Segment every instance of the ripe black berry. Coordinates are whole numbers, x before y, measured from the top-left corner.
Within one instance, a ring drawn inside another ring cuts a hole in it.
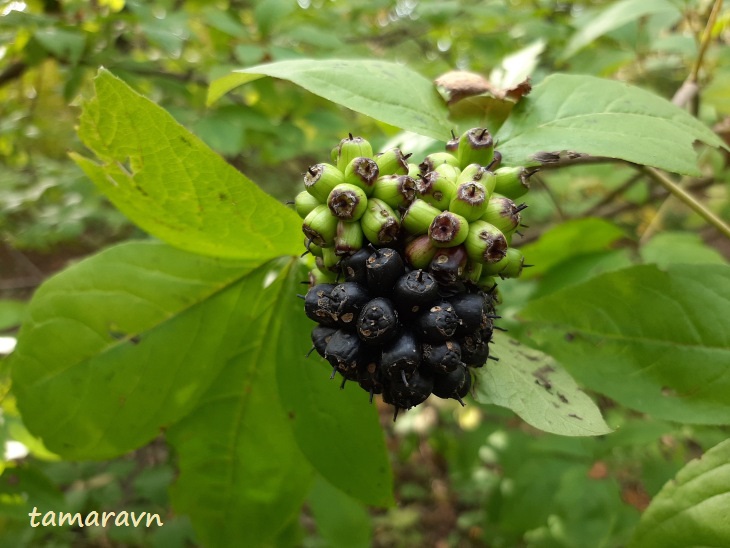
[[[311,331],[311,337],[314,348],[320,356],[325,357],[325,350],[333,334],[337,331],[335,328],[318,325]]]
[[[461,356],[461,348],[458,342],[451,340],[445,342],[440,344],[432,344],[424,343],[423,348],[421,368],[433,374],[442,374],[450,372],[462,365]]]
[[[368,285],[370,291],[377,295],[384,295],[390,293],[397,280],[405,273],[405,266],[403,260],[400,255],[395,249],[389,248],[381,248],[372,253],[366,262],[366,266]]]
[[[385,376],[391,379],[402,376],[402,374],[409,376],[416,370],[420,363],[421,359],[421,350],[417,339],[413,332],[409,330],[404,330],[398,337],[386,345],[383,349],[381,359],[381,369]]]
[[[386,298],[378,297],[366,303],[363,307],[357,320],[356,326],[357,332],[362,340],[371,344],[381,345],[393,339],[398,331],[398,315],[393,305],[392,301]]]
[[[483,296],[479,293],[460,293],[449,298],[449,301],[461,321],[461,325],[458,332],[463,333],[473,332],[480,328],[485,317],[485,301]]]
[[[433,381],[433,394],[440,398],[445,399],[453,398],[458,400],[464,405],[461,399],[468,393],[471,382],[471,378],[467,369],[464,365],[460,365],[449,373],[435,375]]]
[[[345,282],[334,287],[331,292],[330,298],[332,309],[336,316],[337,323],[343,327],[354,325],[363,306],[370,300],[370,296],[364,286],[354,282]]]
[[[411,272],[399,278],[394,289],[394,298],[396,305],[401,311],[413,313],[417,313],[438,299],[439,295],[439,288],[433,276],[419,269]]]
[[[334,327],[336,324],[336,317],[331,298],[331,293],[334,288],[334,284],[328,284],[324,283],[315,285],[309,289],[305,297],[305,314],[311,319],[325,326]]]
[[[432,377],[415,371],[405,382],[403,378],[394,378],[391,383],[390,388],[390,396],[392,400],[392,404],[398,408],[409,409],[420,404],[426,400],[433,390],[434,382]]]
[[[446,301],[442,301],[437,303],[418,317],[417,323],[421,333],[425,340],[436,342],[444,342],[452,337],[455,333],[460,324],[459,318],[450,303]]]
[[[347,282],[355,282],[363,285],[367,285],[366,261],[372,253],[371,248],[362,248],[353,254],[343,259],[340,264],[343,273]]]

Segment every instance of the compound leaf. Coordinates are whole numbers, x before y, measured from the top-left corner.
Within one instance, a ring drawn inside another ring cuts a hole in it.
[[[730,266],[714,264],[692,265],[672,264],[661,270],[654,265],[642,265],[604,274],[584,283],[566,288],[531,302],[522,310],[521,315],[529,321],[528,332],[543,348],[561,362],[579,382],[628,406],[664,419],[687,423],[727,424],[730,413],[730,336],[726,327],[730,311]]]
[[[299,253],[301,245],[301,222],[295,213],[264,192],[178,123],[166,111],[135,92],[121,80],[102,68],[95,80],[96,96],[85,103],[78,132],[82,141],[98,158],[100,163],[73,153],[72,158],[121,211],[141,228],[172,245],[192,252],[223,257],[266,260],[282,255]]]
[[[620,159],[688,175],[699,175],[696,153],[692,145],[698,141],[717,147],[724,146],[718,136],[691,115],[659,96],[628,84],[584,75],[553,74],[534,87],[531,93],[519,102],[497,134],[498,146],[506,165],[537,165],[549,158],[567,152]]]
[[[539,351],[532,349],[501,333],[494,333],[492,350],[494,355],[499,357],[499,361],[488,360],[487,364],[476,372],[477,378],[474,396],[478,402],[498,405],[510,409],[532,426],[551,433],[572,436],[592,436],[610,433],[611,429],[606,425],[597,407],[590,398],[579,389],[575,382],[555,360]]]
[[[391,125],[440,140],[449,140],[452,125],[448,120],[448,111],[433,85],[429,80],[405,66],[380,60],[336,59],[325,60],[300,59],[284,61],[235,70],[230,74],[213,81],[209,89],[208,104],[212,103],[229,91],[239,86],[266,76],[288,80],[326,99]]]

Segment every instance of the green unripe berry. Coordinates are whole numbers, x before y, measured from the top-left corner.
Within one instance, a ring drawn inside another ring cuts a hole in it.
[[[484,221],[479,220],[474,222],[470,223],[469,233],[465,241],[466,250],[471,260],[484,263],[493,263],[497,262],[505,257],[508,246],[507,242],[502,232],[494,226]]]
[[[395,209],[408,207],[416,198],[417,190],[417,185],[415,180],[407,175],[386,175],[379,178],[376,182],[372,196],[382,200]]]
[[[421,164],[419,164],[419,168],[422,174],[435,170],[439,165],[445,164],[460,168],[458,158],[449,152],[436,152],[426,156]]]
[[[483,268],[483,264],[476,261],[468,260],[467,265],[464,271],[464,278],[476,284],[478,283],[482,275]]]
[[[360,221],[365,237],[372,243],[376,245],[388,244],[397,238],[400,228],[400,224],[393,209],[380,199],[373,198],[368,201],[368,206],[366,211]]]
[[[461,244],[466,240],[469,230],[469,223],[464,217],[450,211],[444,211],[435,218],[429,227],[428,234],[435,247],[453,247]]]
[[[495,171],[496,181],[496,185],[494,191],[507,197],[514,200],[522,196],[528,192],[530,188],[529,180],[528,179],[531,174],[523,167],[501,167]]]
[[[457,167],[445,163],[435,167],[433,171],[438,173],[448,179],[451,183],[455,185],[458,178],[461,172],[461,170]]]
[[[310,287],[320,284],[327,283],[334,283],[336,280],[336,274],[333,272],[322,270],[317,267],[310,271],[308,276],[309,280]]]
[[[331,191],[335,186],[344,182],[344,174],[334,165],[323,163],[310,166],[304,176],[304,184],[307,191],[321,203],[325,203]]]
[[[405,156],[399,148],[393,148],[375,156],[375,160],[379,169],[380,176],[387,175],[407,175],[409,170],[409,165],[407,160],[410,156],[410,154]]]
[[[470,181],[458,185],[455,193],[449,205],[449,210],[462,216],[469,222],[477,220],[483,215],[487,208],[488,202],[487,198],[488,194],[485,188],[481,183],[474,181]]]
[[[476,163],[486,167],[492,162],[494,149],[494,144],[491,136],[489,132],[486,128],[473,128],[463,133],[459,140],[458,153],[458,167],[463,168],[473,163]]]
[[[317,245],[324,248],[329,247],[333,245],[336,232],[338,219],[332,215],[327,205],[322,204],[318,206],[307,215],[303,222],[302,230],[307,238]]]
[[[294,201],[295,209],[298,215],[303,219],[316,207],[322,203],[306,190],[297,194]]]
[[[476,164],[471,164],[464,168],[457,179],[457,185],[463,183],[472,181],[481,183],[485,187],[488,197],[492,194],[496,185],[496,175],[483,166]]]
[[[409,176],[414,179],[418,179],[420,175],[422,175],[420,168],[417,164],[412,163],[408,163],[408,176]]]
[[[423,234],[414,238],[407,243],[405,247],[405,256],[408,263],[415,269],[427,269],[437,251],[437,249],[427,234]]]
[[[455,193],[456,187],[454,183],[444,176],[437,172],[431,171],[420,177],[417,183],[418,194],[421,199],[443,211],[448,209],[451,199]]]
[[[403,216],[402,222],[403,226],[408,233],[412,235],[417,235],[426,234],[432,222],[442,211],[420,199],[416,199],[411,204],[406,211]]]
[[[346,167],[344,173],[344,182],[362,188],[367,196],[372,195],[375,184],[379,176],[379,169],[377,163],[372,159],[365,157],[356,157]]]
[[[525,258],[521,251],[515,248],[510,247],[507,251],[507,254],[505,258],[507,262],[506,266],[498,273],[501,278],[516,278],[520,276],[524,267]]]
[[[498,195],[494,195],[490,198],[482,218],[481,219],[499,228],[505,235],[509,232],[514,231],[521,221],[520,208],[510,199],[504,196]]]
[[[354,159],[358,157],[372,158],[373,154],[372,147],[368,141],[361,137],[354,137],[350,133],[348,138],[342,139],[337,148],[337,157],[336,164],[339,169],[344,171],[346,167]]]
[[[363,247],[364,239],[364,235],[360,222],[347,222],[341,221],[338,223],[334,243],[334,249],[336,254],[340,256],[345,255],[349,255],[357,251]]]
[[[340,258],[336,253],[334,247],[322,248],[323,253],[322,257],[325,268],[329,271],[336,271]]]
[[[322,257],[323,255],[322,248],[314,243],[309,239],[305,238],[304,245],[309,252],[315,257]]]
[[[368,199],[364,191],[359,186],[343,183],[333,188],[328,197],[327,204],[332,214],[339,219],[345,221],[358,221],[366,211]]]

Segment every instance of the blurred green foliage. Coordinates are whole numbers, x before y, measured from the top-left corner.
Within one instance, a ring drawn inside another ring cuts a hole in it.
[[[305,167],[327,156],[331,146],[351,130],[368,137],[379,150],[391,139],[419,141],[393,128],[338,106],[283,81],[266,78],[245,85],[208,108],[205,103],[209,82],[235,68],[288,59],[378,58],[403,63],[430,79],[455,69],[475,71],[499,86],[513,86],[529,75],[534,84],[555,71],[596,75],[630,82],[670,99],[692,72],[701,50],[701,39],[713,2],[708,0],[602,1],[298,0],[224,1],[2,0],[0,4],[0,221],[4,239],[0,267],[1,297],[17,297],[73,257],[140,233],[100,195],[67,156],[69,151],[84,152],[75,131],[81,98],[91,96],[91,79],[103,65],[164,108],[235,166],[283,202],[294,195]],[[316,547],[349,545],[402,546],[422,545],[485,546],[575,547],[624,545],[651,497],[688,461],[727,437],[726,427],[692,427],[655,421],[603,399],[601,405],[616,434],[592,439],[568,439],[536,432],[500,409],[430,405],[401,417],[395,427],[384,421],[397,481],[397,508],[369,512],[327,484],[316,484],[300,520],[281,533],[278,544]],[[723,262],[730,248],[694,214],[626,166],[587,166],[540,173],[527,199],[531,222],[524,243],[534,242],[545,229],[555,229],[533,249],[549,256],[532,279],[502,284],[505,322],[520,333],[514,314],[529,300],[635,262],[667,264],[677,249],[697,264]],[[3,371],[2,441],[21,441],[32,455],[6,459],[0,482],[0,546],[186,546],[195,541],[188,519],[171,515],[167,490],[175,475],[175,458],[160,441],[120,459],[96,463],[57,461],[24,429]],[[726,6],[718,15],[696,80],[700,91],[686,106],[730,141],[730,11]],[[33,504],[63,511],[141,510],[161,513],[166,525],[158,529],[30,529],[27,514]],[[701,154],[703,176],[681,182],[700,194],[706,206],[725,218],[730,218],[730,175],[726,153],[711,149]],[[606,238],[557,258],[554,246],[566,248],[572,220],[599,216]],[[23,315],[18,301],[2,301],[2,331],[11,335]],[[326,511],[335,505],[341,516]]]

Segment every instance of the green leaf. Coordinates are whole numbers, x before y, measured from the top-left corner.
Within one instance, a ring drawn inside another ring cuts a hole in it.
[[[343,493],[321,478],[317,478],[309,498],[309,505],[317,526],[317,531],[325,542],[324,546],[329,547],[367,548],[372,546],[372,524],[370,516],[366,508],[361,504]]]
[[[640,254],[645,263],[656,263],[659,267],[664,267],[674,263],[695,264],[702,264],[706,263],[723,264],[727,262],[720,253],[705,244],[698,234],[686,232],[663,232],[655,236],[645,245],[640,250]]]
[[[548,356],[500,333],[494,333],[493,355],[500,357],[498,362],[489,361],[483,368],[476,370],[477,379],[474,397],[480,403],[499,405],[510,409],[531,425],[547,432],[571,436],[591,436],[607,434],[613,431],[605,423],[597,407],[590,398],[579,389],[575,382],[555,360]]]
[[[617,270],[631,266],[633,262],[627,249],[619,249],[620,250],[600,251],[576,256],[562,262],[550,269],[540,281],[535,291],[530,296],[531,300],[543,296],[569,286],[584,282],[605,272]]]
[[[574,257],[610,249],[612,245],[625,236],[624,230],[608,221],[597,218],[587,218],[567,221],[558,225],[543,233],[537,241],[520,247],[528,263],[536,265],[524,271],[522,277],[527,279],[539,276],[547,272],[556,265]]]
[[[730,344],[726,327],[730,312],[730,266],[705,264],[700,267],[689,265],[670,265],[663,271],[652,265],[643,265],[605,274],[582,284],[570,287],[529,303],[520,315],[527,319],[529,334],[548,352],[561,362],[579,382],[628,406],[664,419],[688,423],[727,424],[730,412],[728,367],[730,363]]]
[[[48,52],[62,60],[66,60],[73,65],[77,64],[83,55],[84,50],[86,46],[86,36],[78,31],[61,29],[56,27],[50,27],[48,28],[36,30],[33,35],[38,41]]]
[[[168,438],[178,453],[180,476],[172,492],[173,505],[177,511],[189,514],[202,544],[208,546],[241,546],[260,546],[276,536],[298,512],[311,486],[312,470],[299,450],[291,431],[291,419],[282,408],[276,382],[276,369],[281,366],[282,348],[288,348],[288,354],[293,357],[302,351],[291,340],[293,332],[289,326],[292,303],[296,301],[301,315],[301,303],[295,298],[300,279],[295,268],[278,261],[257,271],[241,285],[238,317],[235,329],[236,341],[224,367],[192,413],[168,431]]]
[[[659,96],[625,83],[583,75],[552,74],[536,86],[529,95],[520,101],[496,136],[506,165],[538,165],[538,153],[568,151],[602,157],[615,158],[689,175],[700,175],[693,143],[697,140],[716,147],[724,146],[718,136],[691,115]]]
[[[394,63],[376,60],[322,60],[302,59],[285,61],[236,70],[231,74],[213,81],[209,89],[208,104],[212,104],[223,95],[236,87],[267,76],[288,80],[326,99],[391,125],[443,141],[449,139],[452,125],[447,118],[447,108],[430,81],[407,67]]]
[[[264,192],[179,124],[165,111],[137,93],[106,70],[101,70],[95,81],[96,96],[85,103],[78,134],[86,146],[94,152],[101,164],[72,153],[73,159],[122,212],[143,229],[174,246],[198,253],[223,257],[266,260],[280,255],[299,254],[301,246],[301,221],[295,213]]]
[[[682,548],[690,546],[717,547],[730,545],[730,520],[728,520],[728,509],[730,505],[730,440],[726,440],[708,451],[699,459],[692,461],[679,471],[675,479],[668,482],[656,496],[643,514],[629,546],[639,548]]]
[[[678,18],[682,14],[675,5],[666,0],[644,0],[640,2],[633,0],[622,0],[608,6],[589,22],[583,24],[571,38],[559,59],[566,59],[582,48],[601,36],[628,23],[649,15],[661,13],[676,14]]]
[[[287,319],[286,327],[290,344],[280,346],[277,371],[281,400],[291,420],[291,425],[300,448],[311,464],[325,479],[350,496],[371,505],[388,506],[393,504],[393,478],[382,429],[380,425],[376,406],[368,403],[369,395],[355,383],[346,383],[346,390],[339,390],[340,380],[329,380],[333,368],[315,353],[306,359],[307,350],[311,347],[310,333],[315,324],[304,315],[300,300],[289,299],[283,314]],[[299,274],[299,281],[307,278],[303,269]],[[347,462],[346,466],[332,465]]]
[[[191,410],[229,356],[240,335],[229,327],[241,325],[243,299],[250,298],[243,281],[256,264],[250,262],[230,261],[194,255],[156,242],[130,242],[108,249],[74,265],[45,282],[35,294],[27,310],[27,318],[20,331],[16,350],[10,357],[14,390],[25,424],[32,433],[41,437],[49,450],[68,458],[106,458],[116,456],[143,445]]]

